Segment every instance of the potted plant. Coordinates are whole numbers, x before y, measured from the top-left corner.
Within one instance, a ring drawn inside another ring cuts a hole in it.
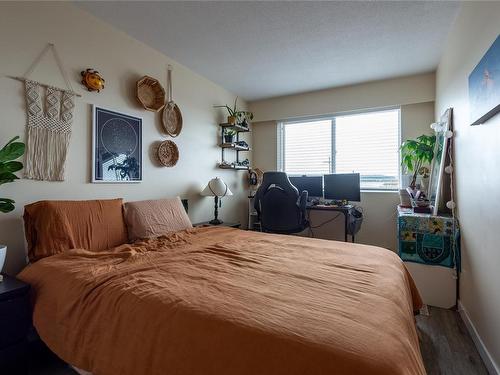
[[[236,131],[232,129],[226,129],[224,133],[224,142],[227,143],[233,143],[235,134],[236,134]]]
[[[423,175],[427,174],[428,168],[424,167],[432,162],[434,155],[434,147],[436,138],[433,134],[432,136],[426,135],[422,135],[413,140],[408,140],[403,143],[401,147],[401,162],[404,173],[412,173],[412,178],[409,186],[413,191],[415,188],[418,175]]]
[[[22,169],[24,165],[20,162],[15,160],[22,156],[25,151],[25,143],[15,141],[20,137],[17,136],[10,140],[0,151],[0,185],[12,182],[19,178],[14,173]],[[7,213],[15,210],[14,200],[7,198],[0,198],[0,213]],[[7,249],[5,245],[0,245],[0,273],[2,269],[5,259]]]
[[[237,123],[245,127],[248,127],[249,125],[248,121],[254,120],[253,119],[254,116],[252,112],[246,111],[237,111],[236,115],[237,119]]]
[[[233,106],[231,107],[228,105],[217,105],[213,108],[225,108],[228,113],[227,122],[232,125],[238,124],[242,124],[244,126],[248,126],[248,120],[253,120],[253,113],[248,111],[239,111],[237,108],[237,103],[238,97],[236,97]]]

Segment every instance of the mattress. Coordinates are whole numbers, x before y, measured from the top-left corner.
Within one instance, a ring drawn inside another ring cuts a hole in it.
[[[227,375],[284,374],[425,374],[413,314],[421,305],[421,300],[410,276],[400,259],[391,251],[377,247],[333,241],[252,232],[222,227],[206,227],[186,230],[101,252],[75,249],[43,259],[27,267],[18,277],[33,286],[34,324],[42,340],[63,360],[94,375],[181,374]]]

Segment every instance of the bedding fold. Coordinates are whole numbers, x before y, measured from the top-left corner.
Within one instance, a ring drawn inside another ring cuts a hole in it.
[[[421,308],[421,301],[411,277],[395,253],[378,247],[298,237],[257,233],[222,227],[206,227],[185,230],[100,252],[75,249],[43,259],[27,267],[18,277],[31,284],[34,294],[34,324],[44,342],[62,359],[95,375],[182,374],[224,375],[287,374],[425,374],[416,331],[413,312]]]

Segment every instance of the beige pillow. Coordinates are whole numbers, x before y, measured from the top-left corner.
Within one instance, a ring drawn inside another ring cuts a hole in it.
[[[177,231],[192,228],[191,222],[179,197],[170,199],[148,200],[142,201],[130,202],[124,203],[125,213],[125,220],[128,230],[129,240],[134,241],[138,239],[157,237],[173,231]]]

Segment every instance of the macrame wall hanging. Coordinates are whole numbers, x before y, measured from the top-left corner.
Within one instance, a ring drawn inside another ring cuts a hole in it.
[[[10,77],[25,82],[25,90],[27,117],[27,138],[26,147],[25,178],[50,181],[64,181],[64,168],[71,135],[71,126],[73,118],[74,100],[75,96],[81,96],[74,92],[69,81],[58,54],[53,44],[48,44],[22,77]],[[29,79],[30,75],[42,58],[50,49],[53,53],[57,64],[67,86],[67,90],[54,87]]]

